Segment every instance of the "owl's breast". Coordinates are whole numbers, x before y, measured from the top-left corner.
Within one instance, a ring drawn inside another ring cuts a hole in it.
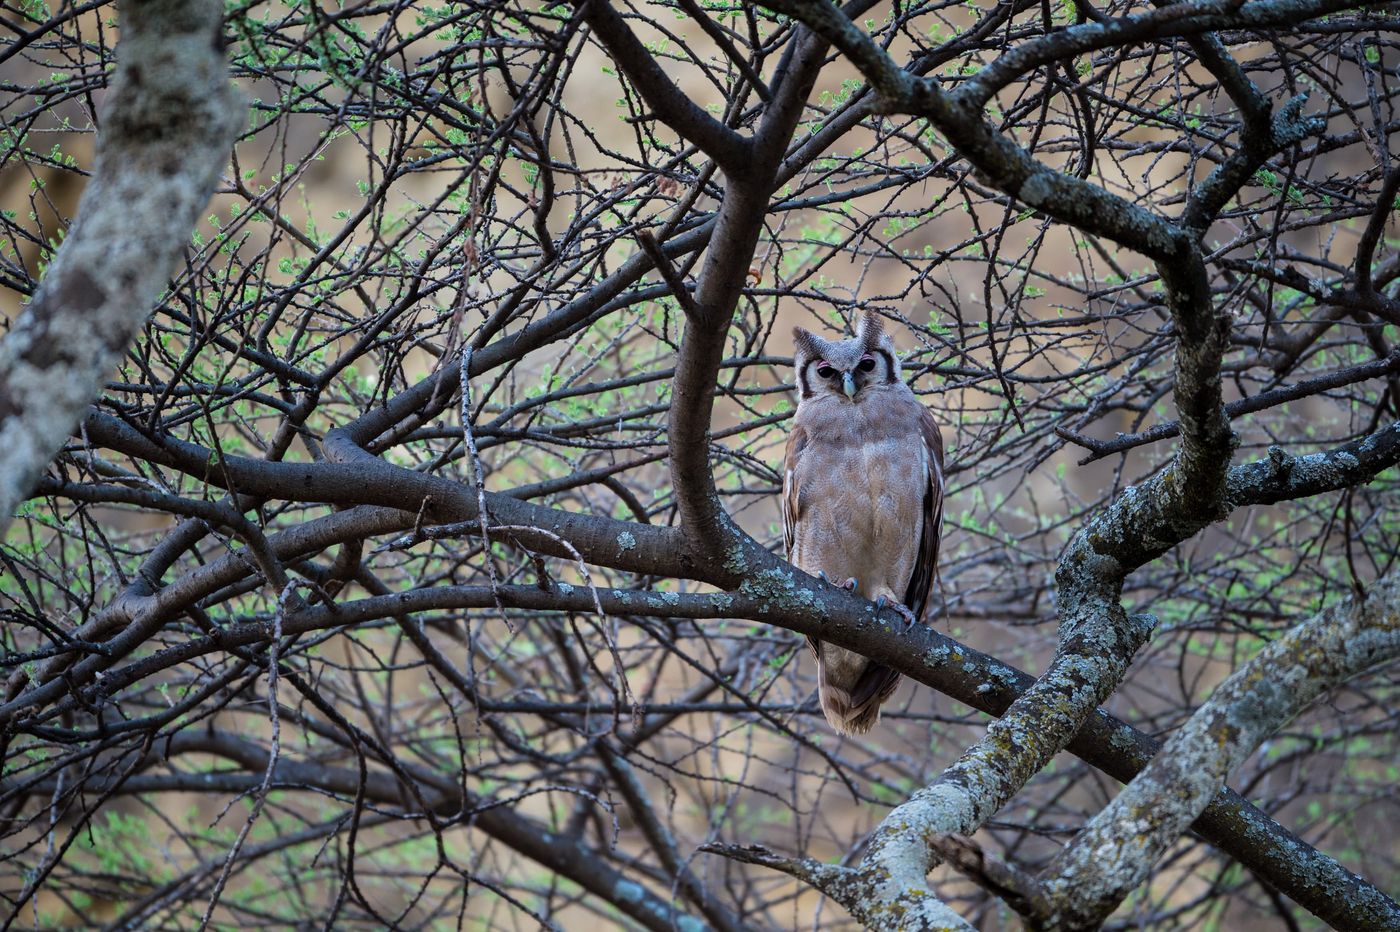
[[[810,573],[820,570],[837,579],[855,576],[864,595],[887,594],[902,598],[912,572],[922,529],[923,501],[929,484],[926,448],[917,432],[890,411],[863,417],[855,404],[826,424],[807,427],[813,436],[798,466],[799,497],[793,561]]]

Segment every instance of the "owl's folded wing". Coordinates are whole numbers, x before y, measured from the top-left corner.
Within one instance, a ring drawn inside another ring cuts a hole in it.
[[[924,496],[921,534],[913,572],[904,599],[904,604],[922,621],[936,576],[941,532],[944,492],[944,458],[941,434],[930,413],[921,407],[920,430],[927,466],[927,486]]]
[[[784,534],[785,559],[791,560],[795,541],[795,527],[799,510],[799,494],[797,474],[798,461],[808,442],[808,434],[801,425],[794,427],[789,435],[785,454],[781,506]]]
[[[781,508],[784,530],[785,559],[791,560],[795,541],[795,527],[799,514],[800,494],[797,467],[800,456],[807,445],[809,438],[805,428],[797,424],[789,435],[785,454],[781,503]],[[820,643],[810,636],[806,640],[815,657],[820,657]]]

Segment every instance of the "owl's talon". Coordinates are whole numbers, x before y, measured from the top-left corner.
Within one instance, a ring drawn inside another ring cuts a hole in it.
[[[884,595],[878,597],[873,601],[877,612],[888,606],[901,616],[907,622],[906,631],[910,630],[917,623],[917,618],[912,610],[902,603],[889,601]]]
[[[848,591],[853,592],[858,588],[858,580],[854,577],[849,577],[840,587]]]

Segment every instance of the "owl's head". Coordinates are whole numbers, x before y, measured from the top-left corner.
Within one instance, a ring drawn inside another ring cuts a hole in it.
[[[879,384],[893,384],[900,379],[900,365],[892,339],[884,332],[882,321],[878,316],[867,312],[858,321],[855,338],[839,341],[828,341],[800,327],[794,327],[795,354],[794,360],[800,399],[831,395],[855,401],[864,387]]]

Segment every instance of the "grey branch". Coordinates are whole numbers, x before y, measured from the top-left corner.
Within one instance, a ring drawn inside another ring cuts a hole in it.
[[[1041,929],[1097,929],[1119,903],[1146,878],[1148,871],[1216,796],[1230,773],[1265,740],[1319,695],[1371,667],[1400,655],[1400,575],[1394,574],[1377,582],[1364,598],[1350,600],[1324,611],[1268,645],[1256,657],[1234,672],[1171,738],[1150,764],[1066,846],[1045,874],[1054,910]]]
[[[103,114],[94,176],[81,200],[78,215],[27,310],[0,345],[0,536],[41,472],[69,436],[175,272],[200,211],[207,204],[246,109],[228,81],[221,36],[223,5],[216,0],[162,1],[119,4],[122,32],[109,104]]]

